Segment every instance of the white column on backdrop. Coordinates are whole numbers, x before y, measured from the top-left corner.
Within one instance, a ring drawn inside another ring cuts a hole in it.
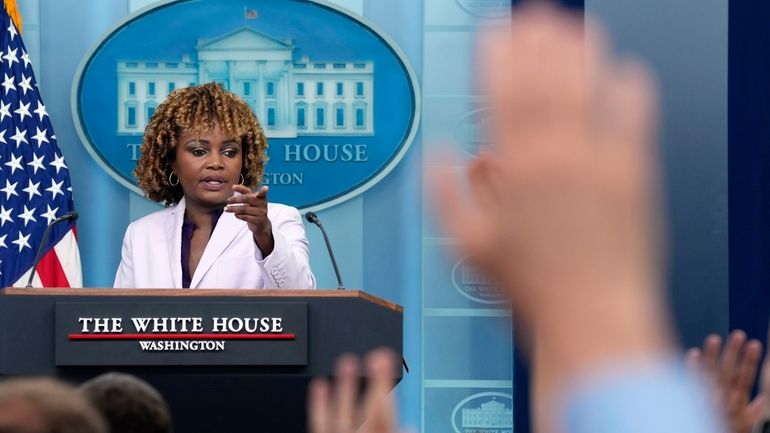
[[[363,286],[363,257],[365,253],[363,249],[363,211],[365,203],[364,194],[350,200],[344,203],[322,211],[318,213],[326,228],[332,241],[337,260],[346,286],[350,288],[366,290]],[[321,235],[316,228],[311,225],[305,224],[311,246],[311,263],[320,288],[331,288],[336,287],[336,279]],[[333,3],[359,15],[363,15],[363,0],[334,0]]]

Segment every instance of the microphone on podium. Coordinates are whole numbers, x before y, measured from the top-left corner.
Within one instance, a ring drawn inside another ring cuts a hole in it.
[[[338,290],[344,290],[344,285],[336,261],[327,233],[325,230],[318,217],[314,212],[307,212],[305,215],[305,219],[309,222],[319,227],[323,235],[324,240],[330,257],[337,280],[338,284]]]
[[[332,263],[338,282],[338,290],[344,290],[344,286],[341,277],[331,245],[326,232],[318,217],[313,211],[305,213],[305,219],[309,222],[319,227],[322,232]],[[409,367],[404,357],[402,355],[402,364],[408,374],[410,370]]]
[[[51,228],[55,225],[64,221],[75,221],[78,217],[78,213],[74,211],[70,211],[62,216],[53,220],[46,228],[41,242],[38,248],[36,257],[33,265],[32,270],[27,283],[26,288],[32,288],[32,281],[34,276],[42,254],[43,249],[46,244]]]

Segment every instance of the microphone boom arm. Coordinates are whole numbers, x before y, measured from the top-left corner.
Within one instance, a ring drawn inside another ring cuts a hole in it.
[[[314,225],[318,226],[322,233],[333,267],[338,283],[338,290],[345,290],[344,286],[339,269],[337,265],[336,259],[331,246],[327,233],[320,220],[314,212],[307,212],[305,215],[306,220]]]

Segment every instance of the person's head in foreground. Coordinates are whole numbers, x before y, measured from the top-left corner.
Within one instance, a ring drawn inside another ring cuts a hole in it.
[[[219,83],[211,83],[178,89],[172,92],[164,102],[159,105],[145,131],[140,157],[134,173],[141,187],[150,199],[168,204],[177,203],[184,197],[188,206],[210,209],[222,208],[233,192],[233,185],[243,185],[251,189],[260,183],[267,158],[267,142],[262,128],[248,104],[236,95],[223,89]]]
[[[107,426],[102,417],[83,396],[79,395],[74,388],[52,379],[37,378],[35,379],[12,379],[0,382],[0,433],[108,433]]]
[[[78,390],[102,413],[109,423],[111,433],[172,433],[172,424],[170,412],[167,404],[160,393],[145,381],[131,375],[118,373],[108,373],[97,377],[83,384]]]

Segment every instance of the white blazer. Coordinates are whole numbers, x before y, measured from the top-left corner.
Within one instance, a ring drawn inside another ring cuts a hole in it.
[[[271,222],[274,239],[274,251],[264,259],[245,221],[239,220],[231,213],[223,212],[217,223],[191,280],[190,288],[249,288],[314,289],[316,283],[309,264],[308,244],[300,214],[296,208],[272,203],[268,205],[268,217]],[[117,271],[114,284],[114,288],[182,288],[181,247],[181,233],[185,210],[185,202],[183,198],[177,205],[148,215],[130,224],[123,239],[121,263]]]

